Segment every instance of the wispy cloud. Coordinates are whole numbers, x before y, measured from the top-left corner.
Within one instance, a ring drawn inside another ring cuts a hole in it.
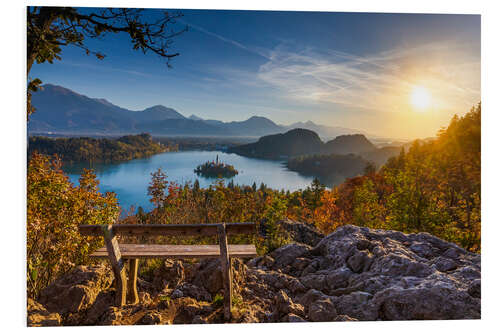
[[[478,102],[480,98],[480,59],[467,51],[467,46],[454,43],[432,43],[409,48],[405,47],[395,48],[374,54],[361,56],[333,50],[322,52],[309,49],[299,52],[287,49],[286,46],[281,46],[270,52],[269,60],[260,67],[256,79],[279,89],[286,98],[304,102],[316,102],[348,105],[354,107],[383,111],[397,111],[408,107],[408,97],[414,85],[425,85],[433,95],[433,107],[441,109],[451,110],[459,106],[467,107]]]
[[[186,20],[178,19],[178,21],[182,22],[192,28],[207,35],[211,36],[222,41],[230,44],[236,47],[254,54],[258,55],[267,59],[269,59],[268,55],[261,51],[260,49],[252,47],[247,46],[241,43],[231,39],[215,33],[209,31],[202,27],[185,21]]]
[[[66,61],[61,63],[64,65],[67,65],[75,67],[86,68],[101,71],[108,71],[126,74],[147,78],[150,78],[155,77],[154,75],[147,73],[131,70],[106,66],[100,66],[89,64],[81,63],[77,63],[70,61]]]

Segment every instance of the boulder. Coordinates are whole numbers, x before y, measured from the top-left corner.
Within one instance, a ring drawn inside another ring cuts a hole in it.
[[[185,278],[185,273],[183,264],[181,260],[176,260],[166,259],[160,267],[160,268],[154,271],[154,277],[152,282],[154,286],[157,290],[162,290],[166,288],[175,288],[179,284],[183,282]]]
[[[152,311],[147,313],[141,318],[140,323],[140,324],[147,325],[156,325],[161,323],[162,319],[162,317],[160,313],[156,311]]]
[[[204,288],[185,282],[180,285],[172,292],[171,297],[172,299],[183,297],[190,297],[196,300],[201,301],[212,302],[212,297]]]
[[[57,313],[51,313],[44,308],[41,304],[30,298],[28,298],[27,303],[27,326],[32,327],[58,326],[61,326],[61,316]]]
[[[309,307],[308,315],[309,319],[315,322],[319,322],[332,321],[337,317],[337,312],[335,306],[329,298],[323,298],[312,303]]]
[[[288,219],[285,219],[278,222],[283,228],[290,236],[293,241],[315,247],[321,240],[324,236],[320,231],[313,226],[299,222]]]
[[[205,260],[201,260],[198,266],[193,274],[194,278],[192,282],[195,285],[202,287],[213,295],[223,288],[223,284],[221,268],[219,259],[207,259]]]
[[[273,251],[270,255],[274,260],[272,267],[276,269],[285,267],[295,262],[297,258],[305,256],[311,248],[310,246],[303,244],[293,243],[284,246]]]
[[[304,307],[300,304],[298,304],[294,303],[286,293],[282,291],[279,291],[275,298],[275,304],[277,313],[287,315],[291,313],[302,317],[304,316]]]
[[[109,267],[104,265],[79,266],[74,269],[53,282],[46,288],[41,291],[39,302],[52,312],[56,312],[62,315],[69,313],[74,313],[90,308],[101,291],[110,287],[113,280],[113,276]]]
[[[307,322],[306,320],[295,314],[292,313],[285,316],[283,321],[288,322]]]

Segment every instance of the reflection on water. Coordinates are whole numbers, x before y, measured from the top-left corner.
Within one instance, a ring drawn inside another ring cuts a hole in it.
[[[282,189],[292,191],[307,187],[312,181],[313,177],[302,176],[295,172],[287,170],[282,162],[254,159],[232,154],[217,151],[182,151],[180,152],[169,152],[156,155],[149,158],[110,164],[94,164],[90,166],[95,171],[100,182],[100,188],[101,192],[113,191],[117,194],[118,200],[123,209],[129,210],[130,206],[142,207],[146,210],[150,210],[152,205],[147,194],[147,188],[151,179],[151,173],[160,168],[167,174],[168,180],[183,184],[187,182],[194,182],[197,178],[201,187],[207,187],[215,181],[197,175],[193,171],[196,166],[209,160],[215,160],[217,153],[220,160],[233,165],[240,173],[232,178],[235,184],[244,185],[251,185],[255,182],[258,186],[262,183],[273,189]],[[64,165],[63,170],[69,175],[72,182],[76,183],[83,168],[89,168],[88,164]],[[231,180],[226,179],[226,183]]]

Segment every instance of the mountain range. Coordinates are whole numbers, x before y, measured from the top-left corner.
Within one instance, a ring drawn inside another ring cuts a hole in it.
[[[186,117],[174,109],[159,105],[153,106],[140,111],[133,111],[118,106],[102,98],[91,98],[61,86],[50,84],[45,84],[40,91],[33,94],[32,103],[37,110],[30,118],[28,125],[29,134],[45,134],[49,132],[56,134],[130,134],[146,132],[156,135],[225,136],[241,136],[258,137],[273,134],[282,133],[295,128],[302,128],[314,131],[324,138],[332,138],[342,134],[363,133],[358,130],[340,127],[333,127],[318,125],[311,121],[295,123],[290,125],[280,125],[265,117],[253,116],[243,121],[224,122],[219,120],[206,119],[193,115]]]

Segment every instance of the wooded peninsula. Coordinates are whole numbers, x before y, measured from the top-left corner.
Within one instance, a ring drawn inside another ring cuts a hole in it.
[[[89,162],[109,162],[124,161],[152,156],[152,155],[164,152],[177,150],[177,146],[170,146],[155,142],[150,134],[145,133],[137,135],[129,135],[117,138],[118,139],[81,137],[77,138],[52,138],[37,136],[29,137],[28,157],[35,151],[45,155],[58,155],[62,161],[74,163]]]

